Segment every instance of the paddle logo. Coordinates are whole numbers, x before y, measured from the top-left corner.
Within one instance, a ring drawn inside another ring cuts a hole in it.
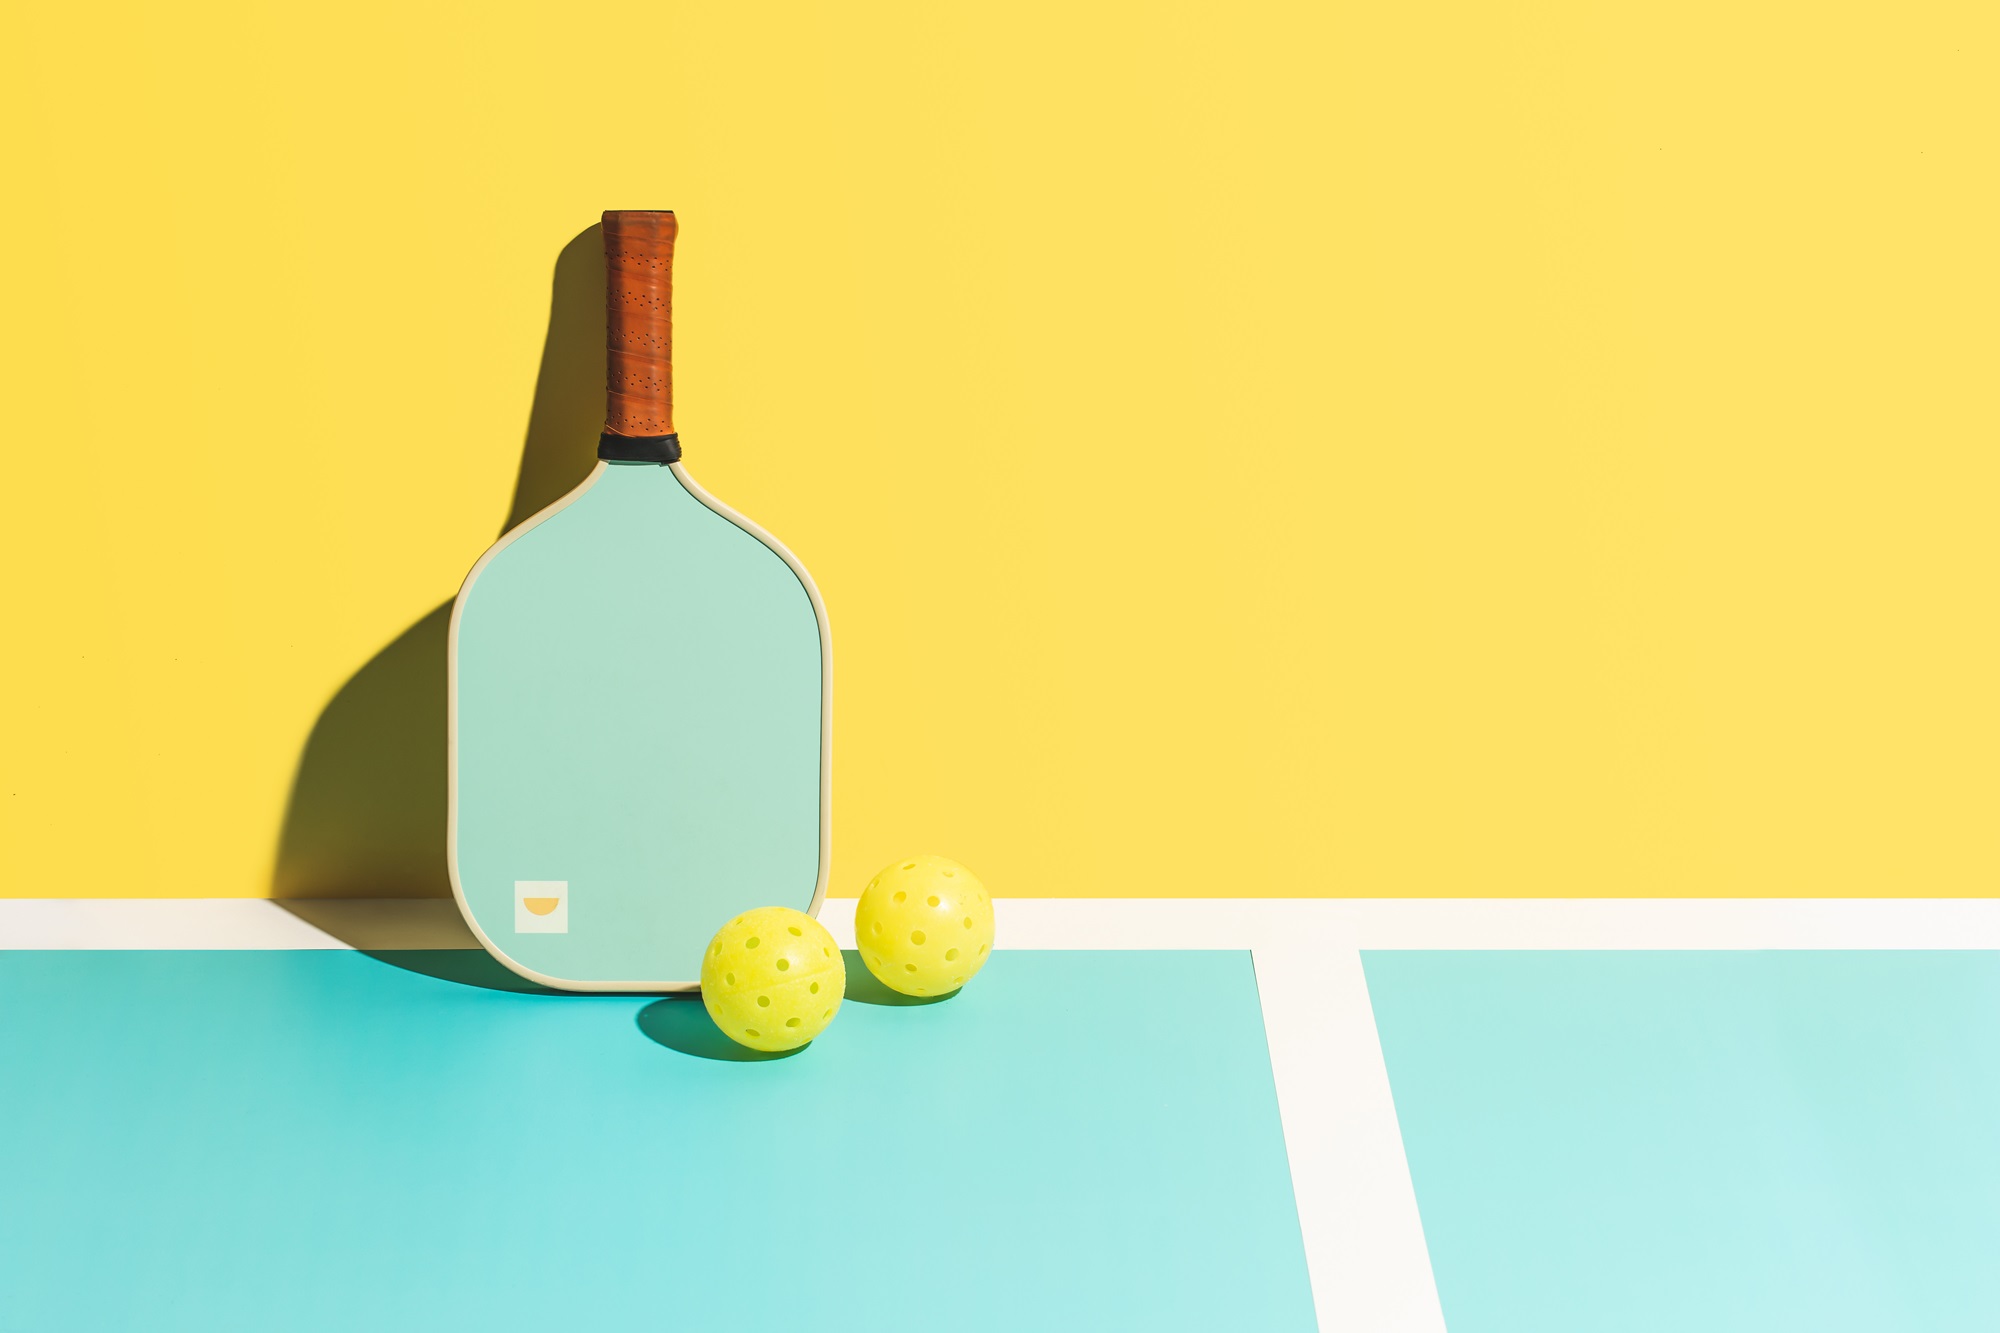
[[[514,885],[514,916],[516,933],[568,933],[568,881],[516,881]]]

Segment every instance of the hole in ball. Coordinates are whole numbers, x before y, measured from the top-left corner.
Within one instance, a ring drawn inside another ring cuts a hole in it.
[[[757,1002],[760,1007],[769,1007],[771,999],[767,996],[759,996]]]
[[[759,938],[753,936],[746,941],[746,947],[753,949],[759,946],[760,942]]]
[[[937,895],[928,896],[927,904],[932,907],[936,907],[940,905],[940,899]]]
[[[956,960],[960,951],[954,947],[946,951],[945,955],[946,961]]]
[[[913,944],[922,945],[926,939],[925,933],[921,931],[912,931],[910,939]]]
[[[788,959],[780,958],[776,964],[777,970],[781,971],[788,971],[790,964]]]

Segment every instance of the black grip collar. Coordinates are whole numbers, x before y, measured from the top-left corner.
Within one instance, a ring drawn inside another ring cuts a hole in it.
[[[661,465],[676,463],[682,458],[682,452],[677,434],[643,437],[625,436],[607,432],[600,435],[598,458],[609,461],[654,463]]]

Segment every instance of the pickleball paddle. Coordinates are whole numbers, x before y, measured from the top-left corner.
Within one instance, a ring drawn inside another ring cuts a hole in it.
[[[503,536],[473,567],[458,595],[451,622],[449,867],[455,896],[475,935],[504,966],[552,988],[593,991],[694,990],[707,940],[738,912],[773,904],[817,912],[828,868],[830,660],[824,607],[805,569],[776,539],[702,490],[683,467],[671,409],[671,264],[677,225],[672,212],[616,211],[603,214],[607,274],[608,402],[597,467],[577,488]]]

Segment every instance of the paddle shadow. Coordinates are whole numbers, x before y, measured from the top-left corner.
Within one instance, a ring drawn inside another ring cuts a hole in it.
[[[366,949],[359,951],[383,963],[448,982],[487,990],[540,995],[571,995],[576,993],[556,990],[527,980],[503,966],[483,949],[431,950],[394,950]]]
[[[437,606],[380,651],[337,692],[316,721],[301,755],[281,832],[272,889],[279,898],[410,897],[450,896],[443,849],[447,802],[445,678],[450,602]]]
[[[450,895],[445,849],[447,798],[447,644],[451,602],[432,609],[368,660],[336,693],[314,724],[298,762],[279,836],[271,887],[274,898],[443,897]],[[605,279],[601,226],[592,225],[567,242],[555,262],[549,324],[509,512],[499,531],[504,533],[576,487],[595,466],[605,387]],[[466,551],[468,570],[481,552]]]
[[[371,958],[397,968],[460,985],[521,994],[568,994],[538,985],[509,970],[481,948],[451,902],[432,899],[343,899],[279,899],[276,905],[289,914]]]
[[[709,1016],[698,995],[664,998],[642,1009],[635,1020],[644,1036],[658,1044],[694,1057],[727,1062],[762,1062],[789,1058],[808,1048],[811,1043],[784,1052],[762,1052],[739,1045],[722,1033]]]

